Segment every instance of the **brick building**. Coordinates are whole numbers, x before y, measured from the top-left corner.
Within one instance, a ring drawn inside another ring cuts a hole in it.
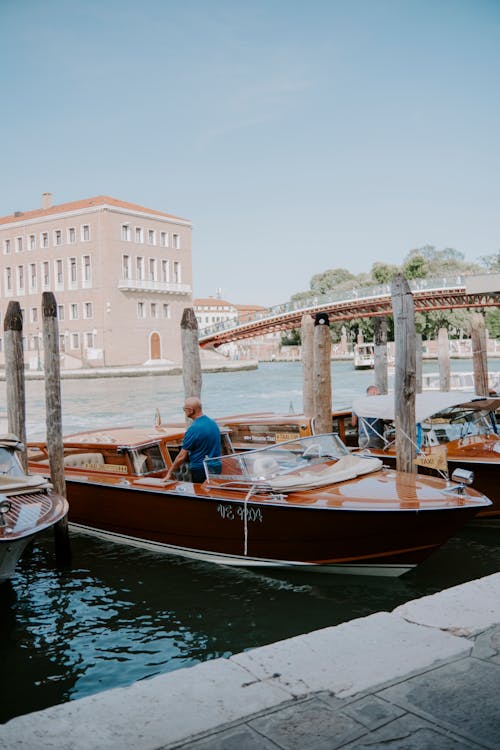
[[[3,337],[3,318],[10,300],[18,300],[23,311],[23,334],[26,365],[34,370],[43,365],[41,300],[43,291],[53,291],[57,302],[62,368],[139,365],[152,362],[181,360],[180,322],[184,308],[192,305],[192,256],[191,243],[192,225],[189,220],[105,196],[101,196],[53,206],[50,192],[42,195],[42,208],[0,217],[0,313],[2,321],[0,336],[0,365],[4,364]]]

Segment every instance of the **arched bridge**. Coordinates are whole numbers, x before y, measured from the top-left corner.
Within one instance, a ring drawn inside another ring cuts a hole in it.
[[[323,312],[328,314],[331,322],[345,321],[357,318],[392,315],[392,306],[390,284],[361,288],[325,295],[313,294],[304,300],[274,306],[265,311],[248,315],[242,318],[224,321],[208,328],[200,329],[199,342],[201,347],[219,346],[224,343],[253,337],[276,331],[282,331],[300,327],[302,316],[307,313],[313,315]],[[427,312],[433,310],[467,308],[480,308],[490,306],[500,306],[500,272],[480,275],[433,279],[419,279],[409,282],[413,295],[416,312]]]

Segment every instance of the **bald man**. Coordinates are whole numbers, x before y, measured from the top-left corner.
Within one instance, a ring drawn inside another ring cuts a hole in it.
[[[198,483],[204,482],[206,478],[203,462],[206,457],[213,458],[221,455],[221,437],[219,428],[215,421],[204,415],[200,399],[194,397],[186,398],[183,409],[187,417],[193,420],[184,437],[181,449],[167,473],[167,478],[171,478],[176,470],[188,460],[192,481]]]

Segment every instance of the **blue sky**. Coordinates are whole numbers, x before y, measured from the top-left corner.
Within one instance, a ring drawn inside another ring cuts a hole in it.
[[[221,295],[234,303],[277,304],[308,288],[312,274],[340,266],[355,272],[368,271],[376,260],[399,264],[410,249],[427,244],[461,250],[470,261],[500,249],[499,224],[500,190],[500,2],[496,0],[200,0],[85,0],[0,0],[0,51],[2,71],[2,149],[0,191],[0,215],[39,207],[43,191],[52,192],[56,204],[102,193],[192,219],[194,296]]]

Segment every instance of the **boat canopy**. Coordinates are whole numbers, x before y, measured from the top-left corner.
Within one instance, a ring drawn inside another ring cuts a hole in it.
[[[205,471],[210,482],[247,486],[253,485],[283,493],[311,489],[353,479],[358,476],[379,470],[382,466],[382,461],[374,457],[351,453],[336,434],[324,434],[297,439],[271,446],[230,456],[226,455],[205,460]]]
[[[481,398],[474,393],[461,391],[435,392],[416,393],[416,400],[415,409],[417,422],[422,422],[436,414],[450,408],[463,405],[480,410],[494,410],[500,406],[500,399]],[[376,418],[393,422],[395,418],[395,395],[391,394],[376,396],[366,396],[355,399],[352,406],[353,411],[359,418]]]

